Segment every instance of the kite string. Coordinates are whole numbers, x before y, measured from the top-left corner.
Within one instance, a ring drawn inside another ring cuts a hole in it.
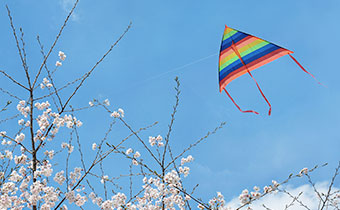
[[[258,83],[251,73],[250,72],[247,66],[243,60],[235,45],[234,41],[232,39],[232,46],[231,46],[237,56],[238,56],[242,63],[245,67],[246,68],[248,73],[255,82],[257,87],[260,92],[262,96],[265,100],[267,103],[269,107],[268,115],[271,115],[271,112],[272,108],[270,103],[266,97],[265,96],[260,87]]]
[[[219,53],[215,53],[210,55],[199,59],[186,64],[169,70],[160,74],[154,76],[149,78],[142,81],[143,82],[149,81],[160,77],[167,74],[174,72],[187,67],[200,62],[209,58],[213,56],[219,55],[217,54]]]
[[[231,100],[234,104],[239,110],[240,112],[245,113],[249,113],[260,114],[258,112],[251,110],[245,110],[244,112],[234,100],[231,96],[227,91],[225,88],[223,88],[226,93]]]

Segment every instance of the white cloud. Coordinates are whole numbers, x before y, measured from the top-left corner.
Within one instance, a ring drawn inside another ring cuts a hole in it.
[[[77,0],[61,0],[59,1],[62,8],[65,12],[69,13],[71,9],[72,9],[76,1]],[[79,19],[79,15],[74,11],[72,15],[71,16],[71,20],[76,21],[80,20]]]
[[[290,204],[293,199],[288,195],[284,193],[273,193],[275,194],[270,194],[255,202],[250,206],[254,210],[264,210],[263,204],[268,208],[274,210],[281,210],[285,209],[285,206]],[[314,210],[318,209],[319,202],[320,200],[314,191],[312,185],[303,185],[295,188],[291,186],[286,186],[285,190],[286,189],[291,195],[296,196],[301,192],[303,192],[299,200],[310,209]],[[319,192],[327,194],[328,188],[328,184],[330,184],[326,182],[316,183],[316,187]],[[238,199],[239,198],[235,198],[226,205],[234,209],[240,206],[240,203]],[[306,208],[302,206],[298,203],[294,201],[294,205],[288,208],[288,210],[306,210]],[[333,188],[332,192],[340,189],[337,188]],[[332,207],[327,209],[333,209]]]

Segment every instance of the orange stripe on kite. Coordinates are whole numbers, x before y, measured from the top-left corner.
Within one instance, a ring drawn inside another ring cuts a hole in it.
[[[240,41],[236,43],[236,46],[239,48],[241,48],[253,42],[254,41],[258,40],[258,38],[252,36],[248,36],[250,37],[247,37]],[[234,52],[231,48],[226,48],[228,49],[223,50],[220,55],[220,61],[224,59],[226,57]]]

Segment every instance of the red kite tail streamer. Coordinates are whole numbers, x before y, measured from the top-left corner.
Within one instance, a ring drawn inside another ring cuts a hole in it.
[[[234,104],[239,110],[240,112],[245,113],[249,113],[260,114],[258,112],[251,110],[247,110],[243,111],[236,103],[229,93],[227,91],[225,88],[223,88],[226,93],[231,100]]]
[[[296,63],[304,72],[308,74],[316,80],[318,84],[322,85],[323,87],[324,85],[316,79],[314,75],[307,71],[290,53],[288,54],[292,59],[292,60],[296,62]]]
[[[248,73],[252,78],[255,82],[257,86],[257,87],[260,92],[262,96],[265,100],[267,103],[269,107],[268,115],[270,116],[271,114],[272,108],[270,103],[265,96],[256,80],[252,75],[249,70]]]
[[[255,78],[253,77],[244,61],[243,60],[235,45],[234,41],[232,41],[232,46],[231,46],[234,51],[241,61],[243,65],[244,65],[247,70],[248,73],[255,82],[257,86],[257,87],[260,92],[262,96],[265,100],[267,103],[269,107],[268,115],[271,115],[271,112],[272,108],[270,103],[267,98],[266,98],[259,85]]]

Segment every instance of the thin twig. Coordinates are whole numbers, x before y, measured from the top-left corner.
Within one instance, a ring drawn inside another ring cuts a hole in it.
[[[31,84],[30,77],[28,70],[28,69],[24,56],[22,54],[22,49],[20,47],[19,41],[17,36],[15,28],[13,23],[13,19],[11,15],[10,9],[9,8],[7,4],[6,7],[12,30],[13,35],[15,39],[17,48],[18,49],[18,53],[20,57],[21,62],[25,72],[27,80],[28,80],[28,84],[29,88],[24,88],[27,89],[27,90],[31,88]],[[25,86],[21,85],[19,85],[23,87]]]

